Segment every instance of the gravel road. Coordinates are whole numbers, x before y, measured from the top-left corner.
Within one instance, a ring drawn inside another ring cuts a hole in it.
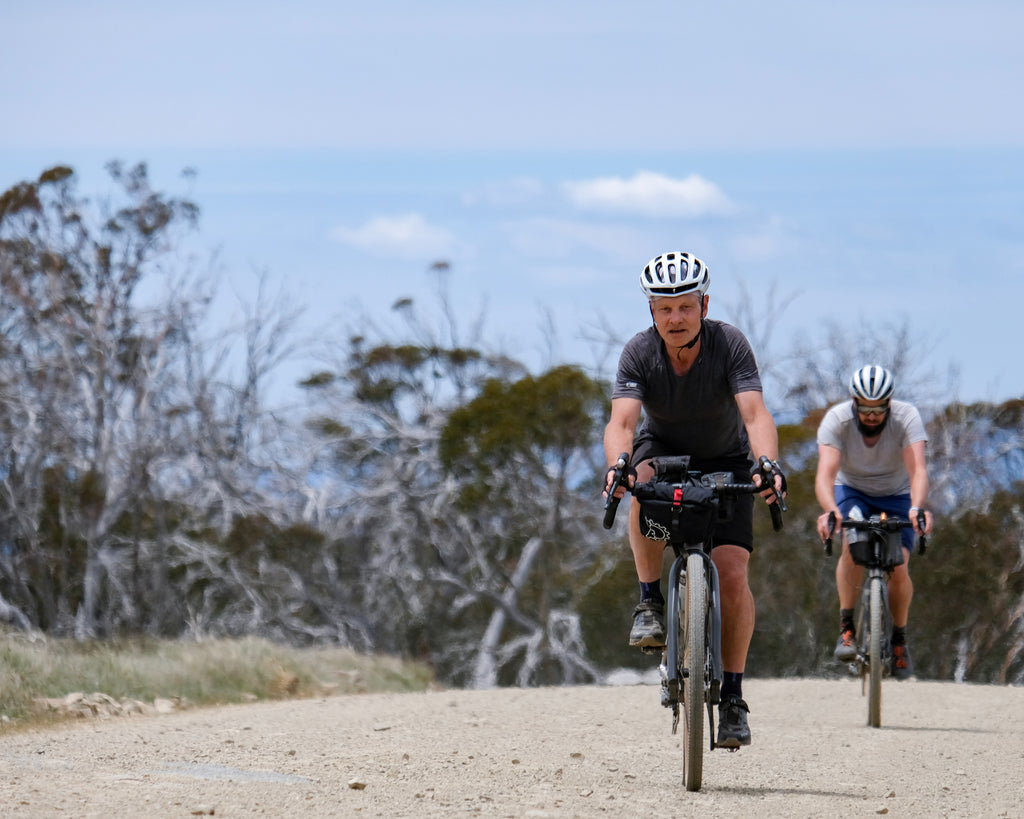
[[[875,816],[1014,817],[1024,815],[1024,689],[912,681],[883,683],[883,728],[866,727],[866,703],[857,680],[751,680],[745,683],[754,744],[735,753],[705,752],[703,788],[693,794],[683,788],[681,738],[670,733],[670,712],[660,706],[657,686],[646,685],[360,695],[193,710],[168,715],[83,719],[67,727],[0,736],[0,804],[6,817],[186,817],[190,816],[421,817],[459,815],[497,817],[770,817]]]

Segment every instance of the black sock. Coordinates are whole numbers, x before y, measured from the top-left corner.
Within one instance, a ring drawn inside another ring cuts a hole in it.
[[[723,701],[729,697],[734,697],[742,698],[742,684],[743,672],[723,672],[724,677],[721,690],[721,697]]]
[[[661,584],[660,580],[649,583],[640,582],[641,596],[641,600],[653,602],[664,605],[664,598],[661,589]]]
[[[905,645],[906,643],[905,627],[894,627],[893,630],[891,639],[892,645],[896,646],[901,645]]]
[[[854,609],[842,609],[841,607],[840,612],[841,631],[855,631],[854,622]]]

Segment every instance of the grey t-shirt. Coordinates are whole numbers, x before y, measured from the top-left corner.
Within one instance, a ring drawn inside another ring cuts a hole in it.
[[[910,480],[903,458],[903,449],[916,442],[928,440],[924,425],[918,410],[912,404],[892,399],[890,412],[886,425],[874,446],[868,448],[858,428],[852,399],[829,408],[818,428],[817,443],[833,447],[841,451],[840,466],[835,483],[851,487],[873,497],[906,494],[910,492]]]
[[[647,432],[674,452],[701,460],[734,458],[743,459],[749,456],[749,441],[735,398],[736,393],[763,390],[753,352],[745,336],[735,327],[716,320],[704,319],[700,355],[687,374],[680,376],[675,374],[663,341],[654,327],[638,333],[626,345],[621,355],[612,398],[628,397],[642,400],[645,417],[640,432]]]

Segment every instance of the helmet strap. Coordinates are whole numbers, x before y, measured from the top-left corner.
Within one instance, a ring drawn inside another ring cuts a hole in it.
[[[697,332],[694,337],[688,344],[682,345],[682,349],[692,349],[697,343],[700,339],[702,334],[703,326],[703,318]]]
[[[701,316],[700,323],[697,334],[695,336],[690,342],[683,346],[682,349],[692,349],[698,342],[702,336],[704,319],[707,311],[708,302],[706,294],[701,294]]]

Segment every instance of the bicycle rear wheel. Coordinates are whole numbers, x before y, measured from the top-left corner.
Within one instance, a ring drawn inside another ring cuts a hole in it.
[[[868,707],[868,724],[872,727],[880,727],[881,719],[881,685],[883,670],[882,648],[885,637],[883,622],[883,595],[882,590],[883,580],[879,577],[872,577],[869,581],[870,585],[869,598],[870,615]]]
[[[680,594],[680,605],[685,607],[681,621],[680,643],[683,649],[683,665],[685,672],[683,683],[684,720],[684,781],[687,791],[697,791],[701,788],[704,741],[704,727],[708,616],[708,598],[704,559],[702,554],[690,554],[687,558],[685,595]]]

